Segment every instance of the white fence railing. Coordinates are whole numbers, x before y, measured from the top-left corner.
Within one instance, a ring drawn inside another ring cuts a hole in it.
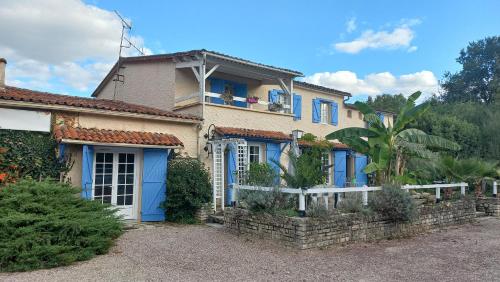
[[[306,208],[306,195],[312,195],[312,201],[317,202],[318,197],[323,197],[325,206],[328,208],[328,201],[329,195],[335,195],[338,200],[340,200],[343,193],[362,193],[362,201],[364,205],[368,205],[368,192],[378,191],[382,189],[382,187],[370,187],[366,186],[356,187],[341,188],[329,186],[316,186],[308,189],[292,188],[279,188],[279,192],[290,194],[298,194],[299,198],[299,214],[304,215]],[[435,189],[436,202],[440,202],[441,198],[441,189],[448,188],[456,188],[460,187],[462,196],[466,194],[467,183],[454,183],[450,184],[442,184],[420,185],[404,185],[400,188],[407,191],[414,189],[416,190],[421,189]],[[232,194],[232,202],[236,203],[239,190],[246,190],[270,192],[277,188],[271,187],[265,187],[242,185],[233,185],[234,190]],[[494,190],[493,194],[496,195],[497,182],[494,182],[493,189]]]

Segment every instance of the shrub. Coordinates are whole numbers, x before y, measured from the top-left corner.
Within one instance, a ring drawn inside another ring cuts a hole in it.
[[[166,210],[167,220],[176,222],[191,223],[196,222],[195,217],[196,212],[205,204],[210,202],[212,192],[209,174],[202,163],[199,160],[190,158],[177,158],[169,162],[167,180],[167,194],[165,203],[163,205]]]
[[[113,243],[113,239],[122,234],[123,223],[108,205],[103,205],[97,202],[84,200],[75,195],[80,191],[68,185],[49,181],[37,182],[30,180],[22,180],[14,184],[10,184],[0,190],[0,271],[24,271],[42,268],[48,268],[70,264],[76,261],[87,260],[97,255],[106,253]]]
[[[276,185],[276,180],[278,176],[276,171],[267,163],[251,163],[248,171],[246,175],[246,180],[245,182],[249,185],[266,187],[270,187]]]
[[[322,219],[324,220],[329,218],[334,212],[327,209],[323,204],[317,203],[311,203],[307,208],[306,214],[308,217]]]
[[[376,191],[373,196],[369,198],[369,205],[370,209],[387,218],[394,221],[410,221],[415,217],[416,213],[416,205],[411,195],[407,192],[401,189],[397,186],[384,185],[381,191]]]
[[[337,208],[341,211],[347,213],[361,213],[365,215],[371,215],[372,211],[367,207],[363,205],[362,197],[362,193],[344,193],[344,196],[343,196],[341,201],[337,203]]]
[[[277,186],[271,191],[258,191],[240,190],[240,202],[243,208],[250,210],[252,212],[259,213],[264,212],[262,213],[274,214],[281,213],[281,211],[286,210],[293,209],[293,206],[289,200],[289,196],[281,191]]]

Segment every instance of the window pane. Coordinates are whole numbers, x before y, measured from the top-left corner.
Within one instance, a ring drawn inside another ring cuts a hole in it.
[[[125,189],[124,185],[118,185],[117,190],[117,194],[119,195],[123,195],[125,190]]]
[[[111,153],[106,153],[105,156],[105,160],[108,164],[108,162],[112,162],[113,160],[113,154]]]
[[[133,184],[134,182],[134,174],[127,174],[126,179],[126,183],[129,184]]]
[[[119,174],[118,177],[118,184],[125,184],[125,175],[123,174]]]
[[[133,194],[133,185],[126,185],[126,194]]]
[[[110,186],[104,186],[104,195],[111,195],[112,193],[112,187]]]
[[[102,153],[97,153],[96,156],[96,162],[102,162],[100,163],[104,162],[104,154]]]
[[[104,177],[104,184],[112,184],[112,174],[106,174]]]
[[[121,173],[125,173],[125,171],[126,165],[124,164],[119,164],[118,168],[118,172]]]
[[[100,187],[95,187],[94,193],[94,197],[99,196],[103,195],[102,194],[102,187],[98,186]]]
[[[111,203],[111,196],[104,196],[103,199],[103,203]]]
[[[126,154],[119,154],[119,163],[126,163]]]
[[[107,162],[105,165],[105,173],[112,173],[113,169],[113,167],[112,163],[108,164]]]
[[[133,173],[134,171],[134,165],[132,164],[128,164],[127,167],[127,173]]]
[[[103,179],[104,179],[102,174],[96,174],[95,179],[95,183],[96,185],[101,184],[103,184]]]
[[[127,154],[127,162],[130,163],[134,163],[134,154]]]
[[[103,173],[103,164],[99,163],[96,163],[96,173]]]
[[[124,197],[125,196],[117,196],[117,205],[124,205],[125,200]]]
[[[128,195],[127,197],[126,195],[125,205],[132,205],[133,203],[133,197],[132,195]]]

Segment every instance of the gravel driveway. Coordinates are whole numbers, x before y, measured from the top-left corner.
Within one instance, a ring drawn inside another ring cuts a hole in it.
[[[0,274],[0,280],[5,281],[142,281],[146,280],[201,281],[226,280],[274,280],[310,280],[399,281],[405,280],[424,281],[489,281],[500,280],[500,219],[484,218],[474,224],[449,229],[445,232],[429,234],[409,239],[386,241],[370,244],[358,244],[321,250],[297,251],[283,248],[270,241],[255,240],[236,236],[221,229],[205,226],[186,226],[166,225],[152,229],[132,230],[123,235],[110,253],[72,266],[24,273]]]

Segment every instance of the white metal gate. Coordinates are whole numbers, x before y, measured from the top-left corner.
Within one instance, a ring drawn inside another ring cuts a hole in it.
[[[235,146],[236,152],[236,183],[228,183],[231,184],[243,184],[245,174],[247,170],[248,166],[247,142],[243,139],[222,139],[209,142],[212,144],[213,160],[213,173],[212,177],[213,185],[213,208],[215,212],[217,209],[217,202],[219,199],[221,210],[224,210],[225,196],[224,190],[225,170],[225,159],[224,155],[226,147],[231,144],[231,145]]]

